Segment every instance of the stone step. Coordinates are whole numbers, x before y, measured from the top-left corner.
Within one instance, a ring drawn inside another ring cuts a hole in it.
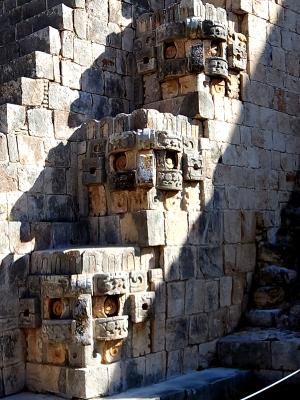
[[[0,45],[5,45],[12,43],[46,27],[50,26],[59,30],[73,30],[73,9],[64,4],[60,0],[59,4],[47,9],[41,8],[34,8],[35,14],[25,19],[22,19],[22,15],[16,11],[13,12],[8,15],[5,15],[0,18]],[[43,0],[37,0],[42,2],[38,4],[43,4]]]
[[[238,399],[240,395],[248,393],[252,390],[255,385],[253,379],[251,372],[236,369],[212,368],[198,372],[191,372],[185,375],[170,379],[164,382],[156,384],[143,388],[130,390],[114,396],[108,397],[108,399],[172,399],[188,399],[211,400],[229,400]]]
[[[140,249],[132,247],[96,247],[57,249],[52,250],[36,251],[31,254],[30,275],[65,275],[88,274],[103,272],[122,272],[139,270],[141,264]]]
[[[16,39],[18,40],[27,36],[34,32],[50,26],[59,30],[66,30],[73,31],[73,9],[63,4],[59,4],[39,14],[20,22],[21,23],[16,24]]]
[[[256,389],[257,385],[251,373],[252,372],[233,369],[217,368],[213,368],[198,372],[191,372],[175,378],[168,379],[167,381],[142,388],[129,390],[120,394],[114,396],[104,397],[107,399],[146,399],[165,400],[169,399],[178,400],[186,399],[213,400],[238,400],[242,395],[247,394]],[[59,400],[62,398],[56,396],[27,393],[22,393],[3,399],[12,400]]]
[[[4,9],[3,16],[11,22],[16,23],[34,16],[51,8],[58,5],[63,4],[71,8],[85,8],[85,0],[18,0],[17,2],[13,1],[6,1],[4,4]]]
[[[14,80],[21,77],[36,78],[42,78],[50,80],[54,80],[55,76],[54,77],[55,67],[54,60],[52,55],[42,52],[36,51],[26,55],[10,62],[4,65],[0,65],[0,84]]]
[[[278,320],[284,311],[281,309],[251,309],[245,313],[245,319],[248,326],[264,328],[269,328],[276,327]]]
[[[32,106],[42,106],[46,100],[47,95],[48,81],[41,79],[35,79],[22,77],[15,80],[4,83],[0,86],[0,105],[5,105],[3,104],[9,103],[17,105]]]
[[[60,34],[58,30],[52,27],[46,27],[20,40],[13,43],[9,43],[1,48],[0,59],[0,66],[20,57],[31,53],[35,51],[39,51],[55,55],[59,55],[61,49],[61,45]]]
[[[300,332],[296,332],[287,330],[282,330],[273,328],[269,329],[249,328],[220,339],[218,343],[218,356],[220,365],[230,368],[241,368],[246,369],[288,372],[298,370],[300,363]]]

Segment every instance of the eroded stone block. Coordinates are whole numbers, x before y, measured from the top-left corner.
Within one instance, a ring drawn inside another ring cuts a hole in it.
[[[154,309],[155,293],[153,292],[145,292],[141,293],[137,293],[130,295],[130,302],[131,318],[132,322],[137,323],[143,322],[152,317]]]
[[[98,340],[102,340],[106,341],[123,339],[128,336],[128,316],[117,316],[119,317],[103,318],[99,318],[94,320],[95,339]]]

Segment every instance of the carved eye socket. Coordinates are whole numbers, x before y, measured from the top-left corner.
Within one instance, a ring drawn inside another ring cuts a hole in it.
[[[125,153],[121,153],[117,155],[116,156],[114,162],[114,169],[117,171],[124,171],[126,169],[127,163],[127,159]]]
[[[142,305],[142,309],[145,311],[147,311],[149,307],[147,303],[143,303]]]
[[[176,57],[177,53],[177,49],[174,42],[170,42],[172,43],[166,43],[165,46],[164,51],[164,55],[165,59],[174,59]]]
[[[115,296],[107,296],[107,297],[104,303],[104,312],[107,317],[112,317],[117,315],[119,307],[118,298]]]
[[[172,170],[170,169],[175,169],[177,165],[177,156],[176,152],[172,151],[167,151],[166,154],[166,168]]]
[[[49,314],[51,319],[60,319],[63,313],[63,304],[61,300],[62,299],[51,299],[49,303]]]

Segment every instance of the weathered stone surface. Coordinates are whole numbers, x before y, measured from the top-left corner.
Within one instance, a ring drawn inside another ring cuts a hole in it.
[[[39,109],[37,108],[35,109],[28,110],[27,115],[28,121],[29,133],[31,136],[46,137],[52,137],[54,132],[53,129],[52,112],[45,109]]]
[[[259,308],[275,308],[276,306],[281,304],[284,299],[285,294],[284,290],[280,287],[266,286],[259,288],[255,291],[254,295],[254,299],[255,305]]]

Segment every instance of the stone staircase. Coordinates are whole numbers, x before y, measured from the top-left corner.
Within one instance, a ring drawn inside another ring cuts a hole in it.
[[[60,35],[62,31],[74,32],[73,19],[73,8],[81,8],[85,6],[85,0],[50,0],[46,2],[45,0],[25,0],[16,2],[5,2],[0,21],[0,104],[10,103],[34,106],[38,106],[41,104],[34,104],[26,103],[25,97],[20,94],[24,91],[32,92],[32,88],[35,84],[30,85],[27,80],[21,79],[25,77],[33,79],[45,79],[49,81],[61,82],[60,71],[60,62],[58,57],[61,51],[61,39]]]
[[[294,178],[294,190],[286,207],[282,210],[281,217],[281,225],[278,231],[275,244],[270,244],[266,240],[262,240],[258,247],[258,262],[256,274],[254,281],[254,289],[251,308],[246,314],[246,325],[250,326],[267,328],[276,327],[284,329],[300,330],[300,316],[299,273],[300,259],[298,247],[300,236],[300,204],[299,175]]]
[[[254,370],[257,376],[267,383],[272,383],[282,378],[288,374],[299,369],[300,365],[300,311],[299,272],[300,260],[299,256],[300,222],[300,207],[299,174],[294,179],[294,190],[286,207],[281,211],[281,226],[277,234],[277,240],[275,244],[271,244],[266,241],[262,241],[259,246],[257,271],[251,309],[245,314],[244,327],[240,331],[223,338],[218,343],[218,353],[219,365],[229,368],[238,368]],[[287,384],[299,384],[299,375],[295,375]]]
[[[24,46],[29,42],[25,40],[33,33],[48,27],[53,27],[60,31],[65,30],[73,31],[73,24],[72,7],[75,7],[73,2],[67,1],[58,1],[48,2],[48,9],[46,9],[46,2],[42,0],[38,1],[32,0],[25,4],[6,11],[0,19],[0,43],[1,49],[0,64],[4,64],[24,54]],[[45,42],[46,37],[38,34],[34,36],[39,38]],[[35,47],[34,50],[40,50]],[[65,4],[69,3],[70,7]]]
[[[219,364],[227,368],[239,368],[252,370],[257,378],[261,380],[265,385],[276,382],[291,373],[299,369],[300,363],[300,333],[292,331],[284,330],[273,328],[266,329],[258,328],[246,328],[238,332],[223,338],[218,343],[218,354]],[[286,382],[288,385],[295,384],[299,384],[299,375],[297,375]]]

